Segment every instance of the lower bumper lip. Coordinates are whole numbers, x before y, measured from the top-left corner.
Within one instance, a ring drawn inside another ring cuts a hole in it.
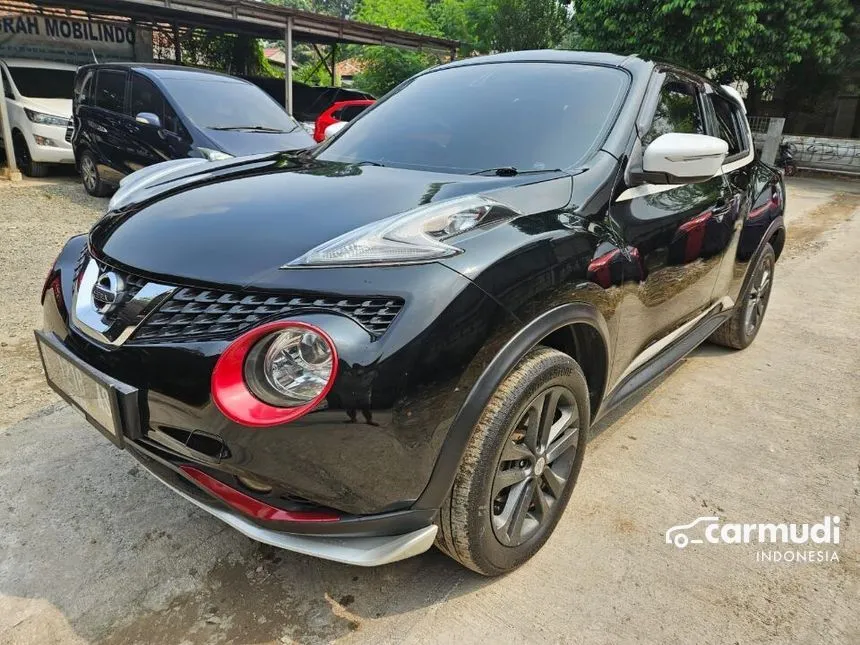
[[[251,539],[276,547],[302,554],[351,565],[369,567],[384,565],[411,557],[425,552],[433,545],[438,527],[434,524],[403,535],[368,537],[330,537],[308,536],[283,533],[258,526],[243,518],[226,510],[214,507],[194,498],[180,490],[147,468],[143,469],[174,492]]]

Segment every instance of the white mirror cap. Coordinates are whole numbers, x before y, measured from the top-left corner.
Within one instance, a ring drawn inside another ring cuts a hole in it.
[[[739,91],[735,88],[729,85],[722,85],[721,88],[733,98],[741,107],[744,113],[747,114],[747,111],[744,100],[741,95]]]
[[[657,138],[646,148],[643,157],[643,170],[647,173],[656,173],[665,174],[669,180],[702,180],[712,177],[719,171],[728,152],[728,145],[724,140],[711,136],[698,134],[668,133]]]
[[[332,137],[338,133],[347,126],[348,122],[343,121],[339,121],[332,124],[327,127],[324,132],[324,139],[328,139]]]

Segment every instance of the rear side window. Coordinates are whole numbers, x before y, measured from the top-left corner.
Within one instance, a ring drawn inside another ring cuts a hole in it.
[[[348,122],[360,115],[363,111],[367,109],[367,106],[347,106],[338,111],[334,116],[342,121]]]
[[[670,75],[662,88],[658,105],[649,130],[643,138],[643,144],[647,146],[655,139],[664,134],[671,133],[704,134],[703,119],[697,96],[697,90],[693,85]]]
[[[126,72],[115,70],[100,70],[98,73],[95,101],[96,106],[113,112],[124,113],[125,81],[126,83]]]
[[[719,130],[719,137],[726,141],[729,147],[728,158],[745,152],[749,149],[746,140],[745,129],[742,125],[742,117],[734,103],[716,94],[710,96],[716,117]]]
[[[93,83],[94,72],[90,71],[86,73],[86,75],[77,79],[74,99],[79,104],[85,104],[90,103],[92,98],[91,95]]]
[[[164,123],[164,100],[163,96],[156,86],[147,79],[137,74],[133,74],[131,88],[131,115],[135,116],[144,112],[155,114]]]

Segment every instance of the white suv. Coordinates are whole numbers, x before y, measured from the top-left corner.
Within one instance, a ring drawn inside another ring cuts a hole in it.
[[[16,160],[21,171],[28,176],[42,177],[47,174],[49,163],[74,163],[74,156],[71,144],[66,139],[66,131],[71,115],[75,72],[77,68],[73,65],[44,61],[13,59],[0,60],[0,65]],[[0,129],[0,141],[2,141],[2,129]]]

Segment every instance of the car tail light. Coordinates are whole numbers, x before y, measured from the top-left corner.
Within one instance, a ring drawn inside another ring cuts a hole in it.
[[[211,385],[213,400],[224,415],[239,424],[255,427],[264,427],[288,423],[306,414],[318,406],[325,398],[332,386],[336,376],[338,361],[336,350],[332,339],[319,328],[305,323],[281,321],[262,325],[241,336],[228,347],[218,360],[213,372]]]
[[[193,466],[183,465],[179,469],[199,485],[232,508],[257,519],[267,521],[316,522],[330,522],[340,520],[340,515],[335,512],[326,510],[312,511],[289,511],[275,507],[233,488]]]

